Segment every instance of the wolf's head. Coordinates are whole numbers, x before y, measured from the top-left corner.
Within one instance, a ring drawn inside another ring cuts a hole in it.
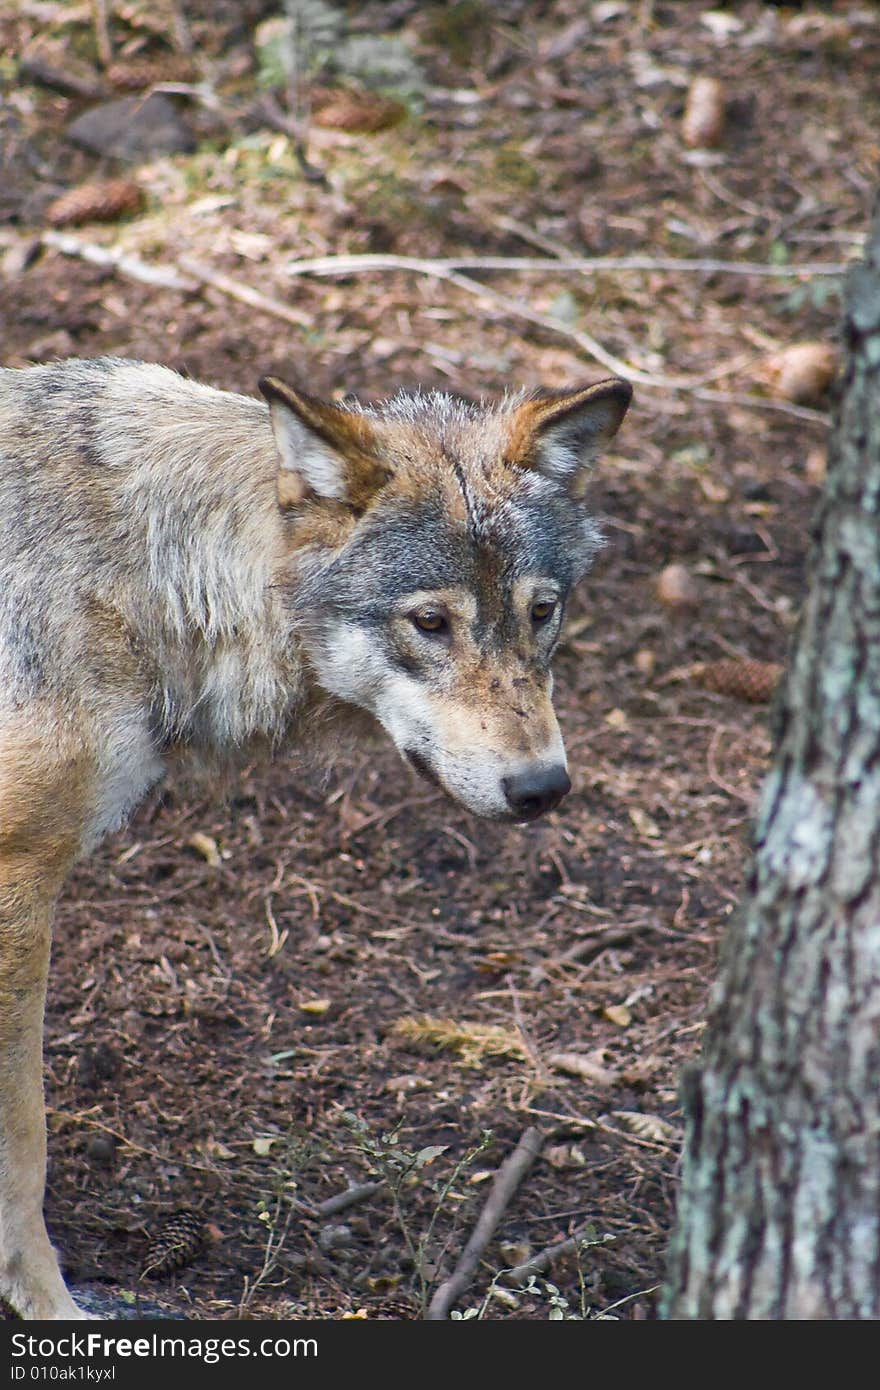
[[[590,465],[621,424],[632,394],[629,384],[617,378],[570,391],[513,396],[489,407],[446,394],[402,394],[376,406],[329,404],[269,377],[259,384],[269,404],[281,460],[277,498],[288,519],[291,566],[290,602],[296,605],[296,624],[322,687],[374,715],[412,766],[474,813],[497,820],[529,821],[556,805],[570,788],[564,748],[551,701],[550,659],[557,644],[569,591],[589,566],[601,540],[583,498]]]

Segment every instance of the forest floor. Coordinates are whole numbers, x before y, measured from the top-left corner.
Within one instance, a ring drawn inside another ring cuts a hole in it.
[[[417,1318],[459,1257],[501,1166],[531,1125],[543,1131],[542,1152],[515,1192],[457,1310],[490,1318],[654,1318],[675,1205],[682,1123],[676,1085],[698,1053],[721,939],[747,875],[753,811],[771,748],[771,706],[701,687],[692,668],[723,659],[783,663],[806,583],[810,527],[821,493],[832,393],[802,391],[799,405],[774,394],[774,354],[794,343],[836,344],[841,276],[781,274],[776,278],[662,267],[597,273],[464,270],[505,301],[408,269],[291,277],[297,258],[370,252],[422,257],[643,257],[743,261],[784,271],[854,260],[869,218],[878,171],[880,20],[876,6],[660,3],[372,3],[347,6],[351,32],[395,39],[412,57],[419,80],[405,120],[371,133],[312,124],[308,176],[257,82],[253,33],[268,5],[188,3],[199,87],[175,98],[195,133],[194,150],[124,165],[73,146],[65,127],[96,99],[61,90],[24,59],[100,73],[89,5],[21,2],[0,17],[0,348],[3,365],[109,353],[162,362],[222,387],[248,392],[270,371],[319,391],[378,395],[414,382],[473,395],[519,386],[575,384],[608,375],[584,334],[637,373],[635,404],[591,491],[608,543],[572,605],[555,672],[575,790],[545,822],[519,830],[481,824],[414,779],[384,745],[318,779],[297,766],[295,751],[246,773],[226,800],[168,785],[73,875],[59,904],[46,1042],[50,1169],[46,1216],[72,1284],[191,1318]],[[68,188],[120,173],[144,189],[139,213],[66,231],[169,271],[186,258],[264,294],[287,318],[230,299],[227,284],[158,287],[41,244],[52,202]],[[114,58],[170,66],[175,37],[159,6],[110,5]],[[711,148],[690,148],[681,137],[687,89],[699,74],[725,83],[725,121]],[[525,1290],[501,1273],[579,1233],[577,1252],[550,1258]],[[686,567],[693,592],[665,598],[657,577],[671,563]],[[354,1184],[358,1199],[337,1212],[331,1200]]]

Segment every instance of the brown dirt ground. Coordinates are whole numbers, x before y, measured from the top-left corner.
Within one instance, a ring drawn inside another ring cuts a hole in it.
[[[726,402],[644,385],[592,492],[609,544],[574,604],[557,665],[557,692],[576,788],[545,824],[515,831],[479,824],[412,779],[384,747],[318,781],[289,756],[246,774],[227,801],[170,786],[73,876],[60,903],[46,1038],[51,1167],[46,1214],[74,1284],[141,1293],[187,1317],[419,1318],[429,1291],[456,1261],[502,1162],[529,1124],[546,1129],[544,1152],[510,1203],[460,1310],[482,1308],[497,1272],[589,1225],[594,1242],[526,1292],[487,1299],[486,1318],[545,1319],[562,1296],[568,1316],[653,1318],[674,1209],[680,1128],[676,1078],[698,1049],[721,934],[744,882],[753,801],[769,756],[768,710],[666,676],[691,663],[736,655],[781,662],[803,592],[810,523],[821,481],[827,399],[800,415],[742,403],[767,390],[761,360],[790,341],[835,339],[839,282],[652,271],[636,274],[491,276],[492,287],[579,328],[649,375],[692,376],[732,363],[715,385]],[[75,233],[167,263],[184,250],[301,312],[302,331],[218,294],[157,290],[50,251],[20,269],[51,197],[109,166],[69,147],[62,128],[84,103],[14,77],[16,59],[36,43],[93,57],[86,7],[17,6],[0,22],[6,89],[0,112],[0,313],[4,364],[107,352],[158,360],[230,389],[253,390],[261,372],[282,372],[320,389],[378,394],[414,380],[466,393],[595,379],[607,373],[561,333],[538,327],[438,281],[403,273],[289,281],[282,268],[293,256],[373,250],[423,255],[651,254],[794,263],[851,259],[867,221],[876,175],[880,22],[876,5],[728,5],[706,23],[700,3],[349,5],[353,28],[398,33],[425,71],[424,108],[403,125],[370,135],[316,129],[309,151],[328,183],[305,181],[286,138],[255,115],[249,27],[269,6],[187,5],[200,53],[229,105],[226,122],[196,110],[200,150],[135,169],[149,200],[140,217]],[[679,134],[687,84],[699,72],[727,83],[727,122],[717,150],[689,152]],[[145,1277],[164,1220],[183,1209],[200,1213],[206,1240],[177,1272]],[[112,36],[124,57],[160,56],[168,46],[134,4],[119,7]],[[673,610],[658,603],[653,581],[667,563],[687,564],[700,587],[697,605]],[[319,1203],[370,1178],[384,1182],[340,1215],[321,1214]],[[458,1029],[470,1048],[430,1043],[426,1017]],[[587,1054],[590,1074],[573,1076],[552,1063],[554,1053]],[[217,841],[215,866],[188,842],[196,831]],[[484,1027],[498,1029],[496,1054],[479,1045]]]

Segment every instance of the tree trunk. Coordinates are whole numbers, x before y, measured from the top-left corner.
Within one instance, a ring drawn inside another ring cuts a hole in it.
[[[777,711],[775,760],[762,794],[755,835],[755,854],[745,898],[724,946],[701,1065],[687,1074],[682,1087],[687,1126],[678,1225],[672,1244],[663,1314],[672,1318],[871,1319],[880,1317],[880,213],[861,264],[847,278],[845,316],[846,366],[833,434],[827,489],[817,524],[812,579]]]

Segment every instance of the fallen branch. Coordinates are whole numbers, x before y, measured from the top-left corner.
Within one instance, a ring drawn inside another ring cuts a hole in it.
[[[577,1254],[581,1248],[592,1245],[605,1243],[596,1239],[593,1226],[588,1224],[578,1229],[573,1236],[565,1240],[546,1247],[521,1264],[501,1272],[504,1283],[526,1284],[532,1276],[544,1273],[555,1263],[570,1255]]]
[[[600,1133],[636,1146],[667,1153],[673,1152],[670,1145],[657,1140],[646,1139],[634,1134],[626,1132],[609,1125],[603,1121],[565,1114],[532,1107],[526,1107],[527,1112],[540,1118],[553,1121],[567,1129],[576,1128]]]
[[[102,65],[105,69],[113,62],[113,53],[112,42],[110,37],[107,4],[107,0],[92,0],[93,19],[97,52]]]
[[[697,399],[719,404],[727,404],[769,410],[787,414],[796,418],[828,425],[831,417],[825,412],[787,402],[749,395],[723,392],[696,388],[693,393]]]
[[[654,925],[650,922],[639,922],[616,930],[608,929],[591,933],[577,942],[560,956],[556,964],[585,964],[592,961],[606,950],[630,943],[633,938],[642,932],[652,930]]]
[[[502,294],[456,269],[460,264],[482,269],[559,271],[661,269],[735,269],[740,273],[774,274],[781,270],[792,272],[788,267],[746,267],[736,262],[668,260],[635,257],[625,258],[554,260],[547,258],[424,259],[389,255],[360,255],[324,257],[291,262],[285,267],[287,274],[347,274],[373,270],[407,270],[451,283],[510,315],[524,320],[575,343],[584,352],[612,372],[640,385],[660,390],[698,392],[700,388],[741,368],[744,360],[740,357],[699,376],[674,377],[644,372],[609,352],[591,334],[567,326],[558,319],[540,313],[521,301]],[[754,404],[803,416],[803,408],[747,396],[731,398],[731,403]],[[817,412],[809,412],[806,418],[826,419]],[[797,273],[808,274],[816,267],[801,267]],[[844,267],[836,267],[835,273],[841,273]]]
[[[559,272],[669,272],[749,275],[772,278],[797,278],[801,276],[842,276],[849,268],[849,264],[818,262],[794,266],[764,265],[752,262],[642,256],[586,258],[582,257],[495,257],[419,258],[381,252],[321,257],[291,261],[285,268],[289,275],[311,274],[320,275],[349,274],[370,271],[408,270],[424,274],[439,274],[459,270],[554,273]]]
[[[134,255],[125,253],[116,249],[86,242],[65,233],[46,230],[40,239],[43,246],[99,266],[111,269],[141,283],[166,288],[192,292],[198,288],[198,283],[184,276],[174,267],[150,265]]]
[[[457,1299],[469,1285],[482,1255],[516,1190],[539,1156],[545,1137],[542,1131],[535,1127],[529,1127],[523,1134],[514,1151],[499,1168],[491,1191],[453,1274],[438,1287],[427,1309],[427,1320],[444,1320]]]
[[[385,1186],[384,1182],[375,1181],[354,1185],[318,1204],[314,1210],[316,1215],[326,1217],[334,1215],[369,1198]]]
[[[175,48],[181,53],[187,55],[192,55],[194,51],[194,45],[189,25],[183,10],[183,6],[176,0],[165,0],[171,12],[172,29]]]
[[[278,318],[296,327],[310,327],[313,319],[306,312],[297,310],[191,258],[183,257],[175,264],[161,266],[151,265],[138,257],[113,248],[87,242],[63,233],[48,230],[41,235],[41,245],[92,264],[114,270],[138,282],[193,293],[203,286],[208,286],[231,298]]]
[[[248,286],[222,272],[216,271],[189,257],[180,257],[178,264],[183,273],[204,285],[210,286],[225,295],[284,321],[296,327],[312,327],[314,317],[303,311],[297,310]]]
[[[723,364],[708,373],[694,377],[670,377],[643,372],[610,353],[588,333],[574,329],[459,272],[444,267],[460,262],[401,257],[364,255],[317,258],[288,264],[288,274],[349,274],[362,269],[408,269],[452,283],[514,317],[520,318],[575,343],[581,350],[612,372],[647,388],[665,392],[687,392],[707,402],[773,411],[816,423],[828,424],[828,415],[806,407],[747,394],[728,393],[705,389],[707,383],[733,373],[742,365],[741,357]],[[177,264],[156,266],[116,249],[85,242],[57,230],[42,233],[41,245],[107,268],[142,283],[191,293],[206,285],[229,297],[297,327],[310,327],[313,317],[185,256]],[[492,258],[479,264],[501,268],[528,266],[551,270],[594,266],[603,269],[626,269],[675,267],[689,269],[713,267],[757,274],[832,273],[834,266],[775,267],[746,267],[739,263],[696,261],[657,261],[638,257],[601,260],[553,261],[544,258],[522,261]]]
[[[97,75],[67,67],[63,68],[55,66],[38,53],[30,56],[26,55],[19,61],[17,75],[19,81],[28,81],[68,95],[72,95],[88,100],[96,101],[105,96],[105,89]]]

